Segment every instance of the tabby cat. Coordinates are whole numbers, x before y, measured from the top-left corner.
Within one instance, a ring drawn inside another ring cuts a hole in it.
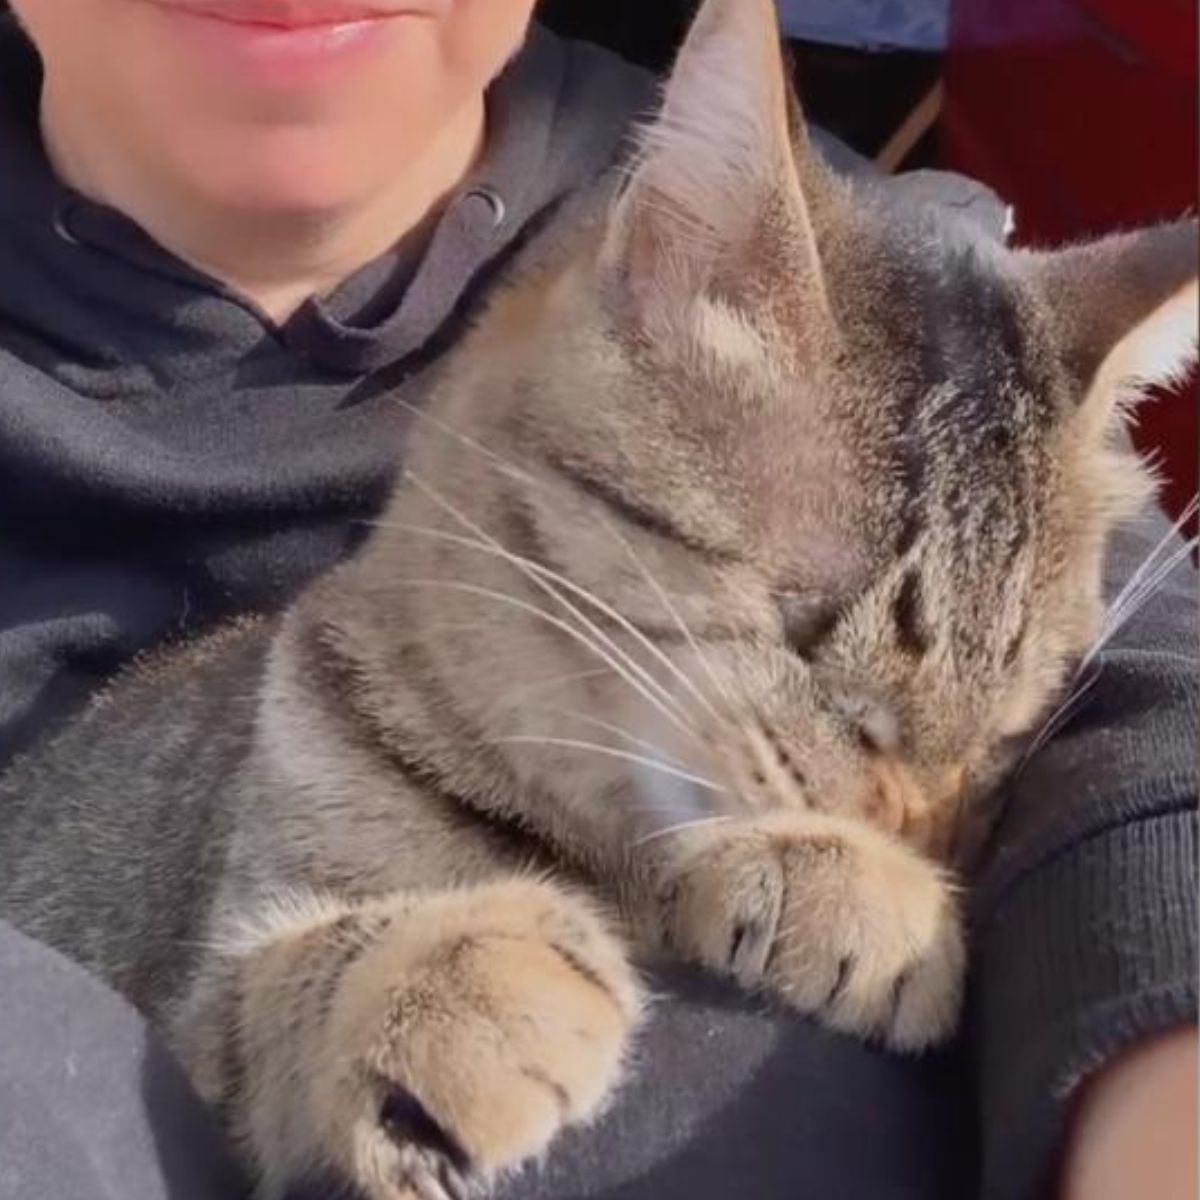
[[[981,802],[1098,633],[1102,550],[1110,528],[1148,495],[1149,481],[1121,435],[1128,384],[1166,378],[1192,353],[1196,315],[1194,225],[1169,226],[1051,253],[1013,252],[951,212],[938,212],[884,183],[835,179],[811,151],[789,91],[769,0],[708,0],[693,26],[634,165],[565,214],[469,336],[411,426],[403,476],[378,526],[351,561],[316,584],[280,619],[247,622],[128,672],[55,740],[16,765],[0,786],[0,913],[104,975],[161,1025],[201,1092],[219,1109],[268,1199],[315,1169],[333,1172],[373,1200],[444,1200],[542,1152],[560,1129],[593,1116],[618,1086],[645,1000],[632,962],[670,954],[726,974],[836,1028],[909,1050],[952,1031],[963,985],[964,941],[953,870],[975,837]]]

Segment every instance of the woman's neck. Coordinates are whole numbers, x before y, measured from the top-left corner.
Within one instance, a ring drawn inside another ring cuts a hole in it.
[[[183,187],[116,148],[101,133],[65,116],[78,114],[79,106],[57,106],[53,92],[46,90],[42,107],[43,136],[53,165],[62,180],[90,198],[124,212],[169,251],[247,297],[276,322],[282,322],[311,296],[326,294],[367,263],[380,256],[439,207],[469,173],[481,149],[484,133],[483,97],[463,109],[417,157],[398,154],[396,168],[383,186],[332,209],[295,211],[267,205],[237,208],[216,203]]]

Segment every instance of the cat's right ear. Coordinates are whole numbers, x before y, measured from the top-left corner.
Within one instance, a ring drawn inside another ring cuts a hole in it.
[[[810,147],[793,100],[772,0],[705,0],[683,45],[667,85],[659,116],[645,131],[629,179],[613,211],[600,261],[605,280],[640,321],[660,328],[688,310],[690,301],[705,295],[737,305],[747,280],[759,286],[786,271],[792,293],[806,293],[817,305],[824,302],[823,282],[809,193],[820,191],[827,172]]]
[[[1196,221],[1183,221],[1123,234],[1053,252],[1024,252],[1019,257],[1045,302],[1061,358],[1083,404],[1104,420],[1122,396],[1143,388],[1178,380],[1196,358],[1199,311],[1197,282],[1198,235]]]

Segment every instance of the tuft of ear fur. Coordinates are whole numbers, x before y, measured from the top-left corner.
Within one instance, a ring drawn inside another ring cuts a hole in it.
[[[737,281],[756,269],[749,256],[765,257],[763,227],[773,225],[778,243],[805,247],[815,281],[820,282],[819,260],[800,177],[822,169],[812,158],[795,110],[781,49],[774,7],[770,0],[706,0],[691,28],[666,87],[660,115],[643,133],[641,150],[613,217],[601,263],[621,282],[643,318],[661,318],[707,292],[736,297]]]
[[[1196,221],[1183,221],[1110,237],[1051,253],[1026,253],[1021,256],[1048,306],[1062,357],[1086,404],[1099,394],[1110,404],[1129,391],[1179,381],[1195,359],[1197,340],[1197,262],[1198,240]]]

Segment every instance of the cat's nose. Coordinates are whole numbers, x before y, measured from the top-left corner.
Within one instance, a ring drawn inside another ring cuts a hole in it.
[[[938,859],[947,859],[952,844],[966,773],[963,767],[955,765],[923,773],[921,779],[904,763],[894,757],[882,756],[872,761],[869,771],[865,806],[867,818],[909,844]]]
[[[929,816],[929,803],[924,792],[909,769],[897,759],[880,755],[869,766],[865,804],[866,817],[872,822],[907,841],[918,842],[923,839]]]

